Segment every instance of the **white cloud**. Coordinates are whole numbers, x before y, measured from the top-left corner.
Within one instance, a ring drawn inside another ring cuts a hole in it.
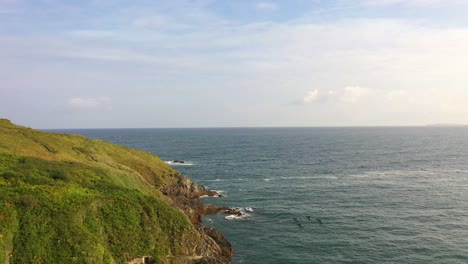
[[[111,99],[107,97],[95,98],[88,98],[74,97],[76,98],[71,98],[68,102],[68,104],[71,108],[81,110],[111,110]]]
[[[372,93],[370,89],[358,86],[347,86],[343,88],[338,90],[330,90],[325,93],[321,96],[319,90],[310,91],[304,96],[303,101],[304,103],[309,104],[318,102],[335,103],[354,104],[362,101],[368,99]]]
[[[278,5],[274,3],[268,2],[260,2],[256,4],[256,8],[257,10],[266,11],[275,11],[279,9]]]
[[[318,101],[319,97],[319,92],[316,88],[316,90],[310,91],[307,93],[303,99],[303,102],[307,104],[313,103]]]
[[[341,93],[341,101],[345,102],[346,103],[356,103],[367,98],[371,93],[371,91],[367,88],[362,87],[358,86],[346,86]]]

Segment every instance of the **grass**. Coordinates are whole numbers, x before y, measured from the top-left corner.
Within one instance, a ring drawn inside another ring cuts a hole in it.
[[[169,263],[170,256],[193,254],[195,244],[200,242],[200,236],[182,212],[168,205],[166,198],[159,192],[158,187],[169,183],[175,178],[166,176],[178,173],[155,156],[149,153],[75,135],[55,134],[42,132],[14,125],[6,119],[0,119],[0,263],[63,263],[66,259],[66,263],[124,263],[139,256],[148,255],[153,256],[157,263]]]

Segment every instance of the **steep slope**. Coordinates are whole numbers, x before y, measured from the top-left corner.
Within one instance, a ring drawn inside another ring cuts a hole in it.
[[[155,263],[228,263],[232,253],[230,245],[216,230],[204,227],[200,222],[200,214],[220,210],[214,206],[207,207],[194,199],[201,195],[213,193],[191,181],[150,153],[76,135],[47,133],[14,125],[6,119],[0,119],[0,263],[128,263],[140,257],[149,256],[149,261]]]

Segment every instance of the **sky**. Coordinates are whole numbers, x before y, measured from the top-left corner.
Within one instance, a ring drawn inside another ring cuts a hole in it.
[[[227,1],[205,0],[130,1],[114,0],[0,0],[0,117],[7,118],[15,123],[35,128],[147,128],[170,127],[252,127],[315,126],[399,126],[447,123],[468,124],[468,0],[290,0],[276,1],[234,0]]]

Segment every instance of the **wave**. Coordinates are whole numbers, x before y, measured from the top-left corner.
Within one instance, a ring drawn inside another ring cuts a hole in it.
[[[422,168],[420,169],[402,170],[398,170],[366,171],[361,172],[363,173],[345,175],[347,177],[360,178],[369,178],[378,179],[392,177],[398,177],[419,176],[417,177],[425,176],[429,176],[444,173],[462,173],[467,171],[457,170],[458,169],[450,170],[440,170],[434,169]]]
[[[217,178],[219,179],[205,180],[202,181],[211,182],[220,182],[225,181],[225,179],[221,179]]]
[[[199,181],[208,182],[222,182],[227,181],[238,182],[249,181],[249,179],[243,178],[225,178],[223,179],[218,178],[214,179],[203,179]],[[255,180],[254,178],[253,180]]]
[[[231,180],[235,181],[246,181],[249,179],[243,178],[235,178]]]
[[[213,197],[227,197],[227,196],[223,190],[212,190],[214,191],[219,195],[215,196]]]
[[[251,207],[245,207],[244,210],[248,212],[252,212],[255,210]]]
[[[191,166],[195,165],[194,163],[187,161],[189,162],[185,162],[183,163],[170,161],[166,161],[164,162],[172,166]]]
[[[280,177],[280,179],[288,179],[286,180],[293,179],[338,179],[338,177],[336,176],[322,175],[324,176],[301,176],[285,177]]]
[[[351,174],[346,177],[362,178],[368,178],[373,176],[369,174]]]
[[[225,219],[228,220],[243,220],[251,216],[247,214],[242,214],[240,215],[231,215],[225,216]]]

